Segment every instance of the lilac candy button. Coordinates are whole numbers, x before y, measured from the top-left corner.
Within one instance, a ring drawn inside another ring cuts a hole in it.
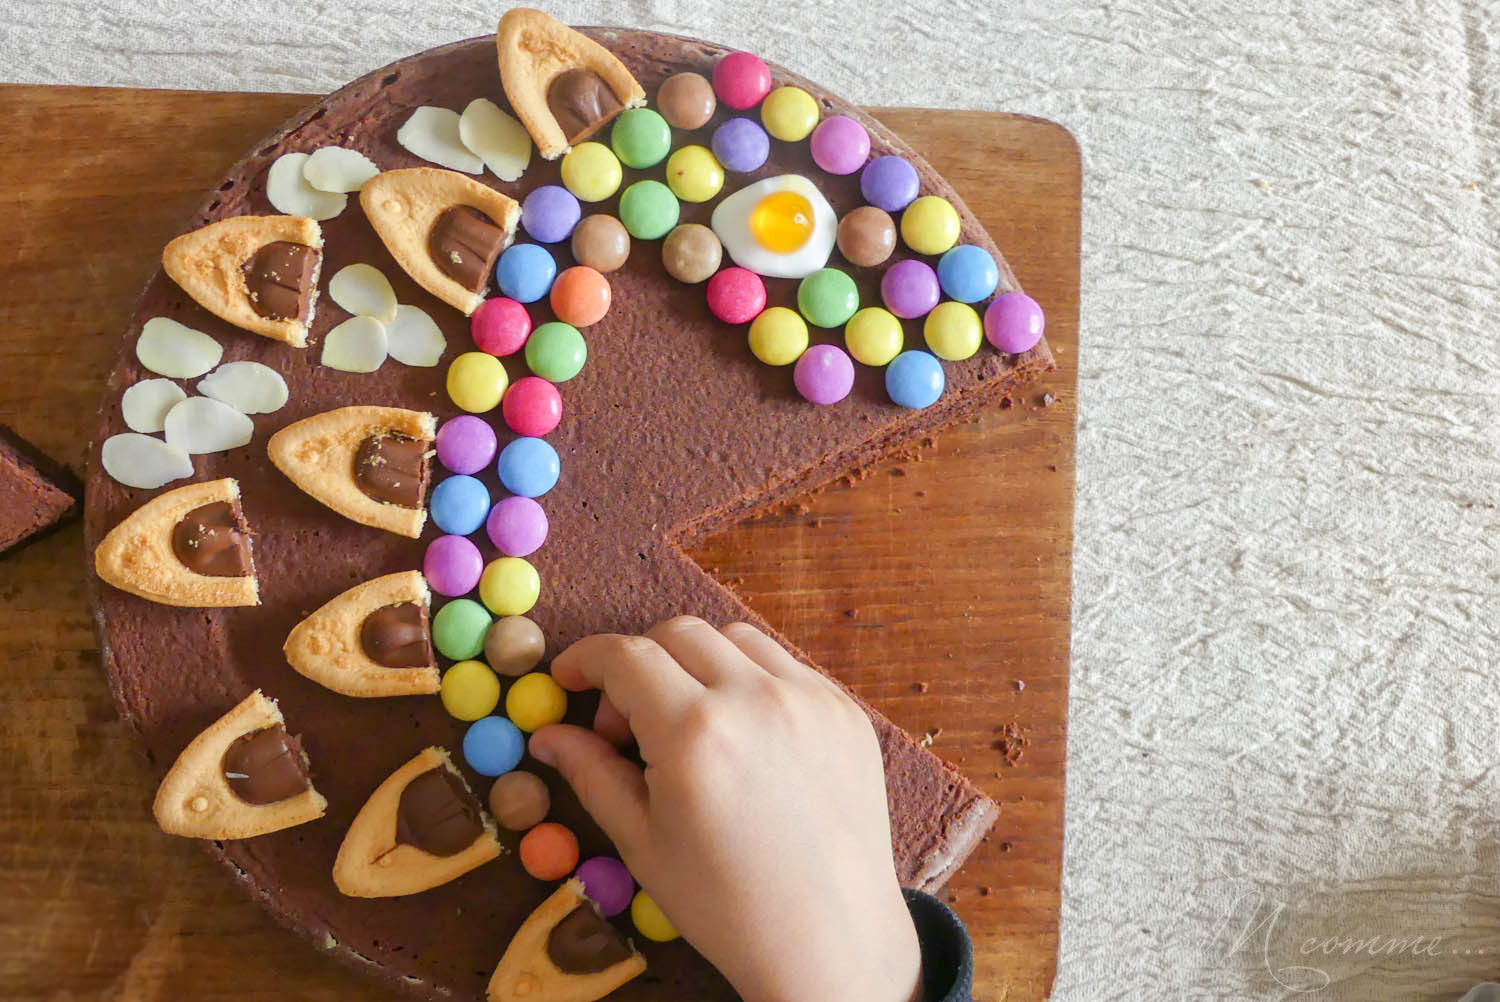
[[[581,216],[581,207],[577,197],[560,185],[543,185],[532,190],[522,202],[521,224],[528,234],[539,243],[547,244],[560,242],[568,238]]]
[[[868,203],[888,212],[893,213],[903,209],[917,197],[920,187],[918,174],[910,162],[901,156],[888,155],[875,158],[865,165],[860,178],[861,192]]]
[[[801,395],[814,404],[829,405],[843,400],[851,391],[855,375],[853,363],[848,354],[835,345],[826,343],[812,346],[801,355],[794,368],[794,384]]]
[[[768,159],[770,144],[769,136],[759,123],[744,117],[735,117],[727,120],[716,129],[711,140],[711,148],[715,157],[726,170],[738,173],[747,173],[758,169]]]
[[[465,536],[445,535],[433,540],[426,550],[423,569],[425,579],[433,591],[445,596],[454,597],[465,595],[477,586],[483,569],[483,559],[477,546]]]
[[[1026,351],[1036,345],[1043,335],[1045,327],[1045,318],[1040,305],[1028,295],[1018,292],[1011,292],[994,299],[984,314],[984,327],[986,335],[991,344],[1000,351],[1013,354]]]
[[[904,259],[889,267],[881,279],[881,296],[888,310],[898,317],[909,319],[925,316],[937,305],[940,297],[940,283],[935,270],[925,262],[915,259]]]
[[[494,430],[487,422],[473,415],[464,415],[447,420],[438,431],[436,438],[436,451],[439,462],[452,473],[472,475],[486,468],[496,456],[498,443]]]
[[[826,172],[837,175],[851,175],[863,166],[870,152],[870,139],[864,127],[857,121],[847,116],[839,115],[822,120],[813,132],[810,141],[811,154],[816,164]]]
[[[546,540],[550,528],[544,509],[532,497],[510,496],[493,505],[486,523],[486,531],[494,545],[507,556],[524,557],[536,551]]]
[[[630,906],[636,884],[622,861],[609,857],[600,856],[591,858],[580,865],[574,876],[583,882],[585,895],[596,904],[606,917],[612,917],[621,913]]]

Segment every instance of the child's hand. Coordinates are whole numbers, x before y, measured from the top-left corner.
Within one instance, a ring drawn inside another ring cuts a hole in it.
[[[697,618],[683,617],[660,624],[644,637],[601,635],[579,641],[552,661],[552,675],[567,689],[599,688],[627,722],[646,765],[644,773],[596,732],[563,724],[542,728],[530,739],[534,757],[557,768],[621,853],[622,860],[691,944],[723,973],[747,1002],[826,1002],[837,999],[909,1002],[921,973],[918,941],[895,876],[880,752],[869,719],[837,685],[797,661],[763,633],[742,622],[717,630]]]

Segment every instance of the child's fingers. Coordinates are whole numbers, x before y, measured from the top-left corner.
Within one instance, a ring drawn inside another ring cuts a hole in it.
[[[749,659],[717,630],[702,619],[690,616],[680,616],[659,623],[645,635],[656,642],[681,665],[684,670],[706,686],[719,686],[738,673],[755,669]]]
[[[551,664],[552,677],[564,688],[575,691],[592,688],[601,689],[624,718],[644,726],[635,728],[637,738],[648,732],[665,731],[691,701],[702,694],[704,688],[691,676],[655,641],[642,637],[608,634],[600,634],[581,639],[557,656]]]
[[[633,742],[633,735],[628,722],[624,716],[613,704],[607,695],[602,695],[593,722],[593,729],[611,743],[619,747],[623,747]]]
[[[824,681],[816,671],[798,661],[780,645],[758,629],[745,622],[736,622],[722,628],[719,632],[742,653],[770,674],[790,680],[804,680],[813,679]]]
[[[572,725],[556,724],[541,728],[532,735],[529,744],[530,753],[539,761],[556,769],[573,789],[581,804],[627,859],[645,846],[647,789],[641,768],[621,756],[614,746],[593,731]]]

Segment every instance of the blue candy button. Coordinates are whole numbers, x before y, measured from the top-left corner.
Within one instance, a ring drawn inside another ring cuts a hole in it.
[[[496,265],[496,279],[502,294],[521,303],[535,302],[545,297],[549,292],[556,274],[556,263],[549,251],[537,244],[521,243],[512,246],[502,253]]]
[[[446,478],[434,488],[430,501],[430,511],[433,521],[443,532],[455,535],[465,536],[477,531],[485,523],[490,507],[489,492],[481,481],[472,476],[458,475]]]
[[[944,253],[937,265],[938,279],[944,293],[958,302],[969,303],[977,302],[991,295],[997,287],[999,278],[998,266],[992,256],[982,248],[975,245],[958,245]]]
[[[914,409],[926,408],[937,401],[945,389],[945,377],[941,364],[935,356],[924,351],[908,350],[898,355],[887,367],[885,377],[887,391],[892,401],[901,406]]]
[[[533,498],[543,496],[554,487],[560,475],[560,460],[554,448],[542,438],[522,437],[512,441],[501,451],[498,461],[498,475],[504,487],[514,495]]]
[[[514,769],[520,762],[524,752],[525,741],[522,732],[508,718],[497,716],[487,716],[473,723],[465,734],[462,745],[463,754],[469,765],[479,774],[492,777],[501,775]]]

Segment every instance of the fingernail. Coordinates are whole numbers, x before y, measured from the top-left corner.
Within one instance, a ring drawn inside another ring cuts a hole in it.
[[[529,750],[532,757],[548,767],[555,767],[556,763],[554,755],[548,744],[542,736],[545,731],[540,731],[529,741]]]

